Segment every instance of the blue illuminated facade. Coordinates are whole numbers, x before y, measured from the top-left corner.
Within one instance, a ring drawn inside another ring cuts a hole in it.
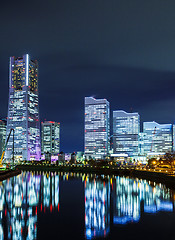
[[[60,150],[60,123],[58,122],[50,121],[46,121],[41,123],[42,135],[42,154],[47,153],[51,153],[52,155],[57,154],[59,154]]]
[[[122,110],[117,110],[119,111],[113,111],[113,150],[114,154],[128,154],[128,156],[137,156],[138,154],[138,140],[140,129],[140,117],[138,113],[128,113]]]
[[[14,57],[10,57],[9,82],[9,99],[8,108],[7,131],[7,137],[12,127],[15,131],[15,159],[18,161],[23,160],[27,160],[40,159],[41,152],[40,147],[40,130],[39,113],[38,90],[38,64],[36,60],[34,61],[30,59],[28,54],[26,54],[21,57],[16,58]],[[11,159],[12,153],[12,138],[11,136],[6,150],[5,157],[7,160]]]
[[[96,99],[92,97],[85,97],[85,154],[86,158],[104,159],[108,154],[109,153],[110,145],[109,139],[110,137],[110,111],[109,102],[105,99]]]
[[[144,133],[143,142],[144,142],[142,152],[146,154],[151,153],[157,154],[162,153],[172,152],[173,150],[173,125],[171,124],[160,124],[156,122],[152,121],[154,122],[144,122],[143,125],[143,135]]]

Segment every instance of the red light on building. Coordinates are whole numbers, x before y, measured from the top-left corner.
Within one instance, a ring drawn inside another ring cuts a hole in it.
[[[58,213],[59,211],[59,202],[58,204]]]

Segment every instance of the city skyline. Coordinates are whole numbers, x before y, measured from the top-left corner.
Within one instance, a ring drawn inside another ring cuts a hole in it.
[[[161,124],[154,121],[150,122],[143,122],[143,131],[142,128],[142,124],[140,127],[140,117],[139,113],[135,112],[128,113],[123,110],[113,110],[113,124],[110,124],[110,103],[105,99],[97,99],[93,97],[85,97],[84,121],[84,147],[85,157],[88,158],[103,159],[112,153],[114,155],[126,154],[130,157],[136,157],[154,153],[163,154],[161,153],[172,152],[174,149],[174,128],[173,124]],[[9,68],[9,98],[7,124],[6,139],[12,127],[15,131],[15,158],[22,159],[40,159],[41,155],[47,152],[52,155],[57,155],[60,151],[60,124],[53,121],[47,121],[40,123],[39,114],[38,87],[38,62],[31,60],[28,54],[26,54],[21,57],[10,57]],[[10,159],[12,155],[12,137],[11,135],[6,151],[5,158]],[[55,124],[57,124],[58,128],[54,134]],[[110,146],[110,137],[112,140],[112,149]],[[42,128],[42,130],[40,134],[40,124]],[[42,133],[42,140],[41,142],[40,135]],[[47,128],[45,132],[43,126]],[[48,141],[48,137],[50,137],[49,143]],[[147,126],[148,132],[145,127],[145,126]],[[48,128],[50,129],[48,133]]]
[[[97,98],[106,98],[111,104],[111,109],[121,109],[127,112],[139,112],[142,121],[155,121],[161,123],[174,123],[175,118],[173,111],[175,104],[174,88],[175,84],[175,44],[174,27],[175,23],[174,14],[175,2],[169,0],[168,4],[158,0],[141,2],[137,0],[131,1],[115,1],[111,0],[107,2],[103,0],[94,2],[88,1],[76,1],[76,4],[69,0],[65,2],[48,2],[44,4],[39,0],[30,5],[24,2],[8,4],[4,2],[0,10],[1,28],[1,35],[0,78],[1,84],[0,107],[0,118],[7,117],[8,97],[8,60],[10,56],[21,56],[26,53],[39,61],[39,85],[40,117],[41,121],[50,120],[61,122],[62,147],[64,152],[79,150],[83,150],[83,127],[84,123],[83,114],[84,96],[93,96]],[[79,135],[78,141],[73,140]]]
[[[154,0],[148,1],[132,0],[63,0],[46,0],[14,1],[10,0],[1,2],[0,13],[0,144],[1,159],[0,164],[0,239],[43,239],[85,239],[130,239],[139,240],[143,238],[164,240],[174,238],[175,198],[174,184],[175,180],[175,29],[175,0]]]

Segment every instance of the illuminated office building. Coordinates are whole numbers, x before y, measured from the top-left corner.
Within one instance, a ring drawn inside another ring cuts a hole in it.
[[[173,128],[172,124],[157,124],[159,123],[152,121],[154,122],[143,122],[144,143],[143,147],[144,145],[143,151],[145,154],[152,153],[156,154],[170,152],[173,150]]]
[[[41,124],[42,128],[42,152],[43,154],[48,152],[49,153],[54,154],[52,155],[57,154],[60,152],[60,123],[55,122],[51,121],[45,121],[45,122]]]
[[[175,153],[175,124],[173,124],[173,150]]]
[[[17,160],[25,160],[40,159],[40,132],[39,113],[38,90],[38,64],[36,60],[34,61],[30,59],[28,54],[26,54],[21,57],[16,58],[14,57],[10,57],[9,82],[9,101],[8,108],[7,131],[7,137],[12,127],[15,131],[15,156]],[[6,151],[5,158],[7,159],[11,159],[12,151],[13,139],[11,135]]]
[[[109,102],[105,99],[96,99],[92,97],[85,97],[85,154],[86,158],[90,158],[101,159],[106,158],[104,157],[108,155],[110,146],[109,140],[110,134],[110,124],[109,120],[110,116],[110,111]]]
[[[140,130],[140,117],[138,113],[128,113],[124,111],[120,110],[116,111],[113,111],[113,150],[114,154],[119,154],[117,155],[124,154],[128,154],[128,156],[134,156],[138,155],[138,137]]]
[[[0,157],[2,155],[2,151],[3,151],[5,145],[6,135],[6,125],[4,121],[0,120]]]

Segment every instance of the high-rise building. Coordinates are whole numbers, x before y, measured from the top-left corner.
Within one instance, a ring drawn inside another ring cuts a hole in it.
[[[14,150],[16,160],[25,160],[40,159],[40,130],[39,113],[38,90],[38,64],[36,60],[34,61],[30,59],[28,54],[26,54],[21,57],[16,58],[14,57],[10,57],[9,82],[9,99],[8,108],[7,131],[7,137],[12,127],[15,133],[14,140],[15,144],[14,145],[15,149]],[[7,146],[5,157],[7,159],[11,159],[12,151],[13,139],[14,138],[10,137],[9,142]]]
[[[137,156],[138,154],[138,135],[140,131],[140,117],[138,113],[128,113],[122,110],[117,110],[119,111],[113,111],[113,150],[114,154],[120,154],[118,155],[125,153],[129,155],[127,156]]]
[[[0,158],[1,156],[5,145],[6,135],[6,125],[4,121],[0,120]]]
[[[56,154],[58,154],[60,150],[60,123],[52,121],[45,121],[45,122],[41,124],[42,128],[42,153],[49,153],[53,155]]]
[[[146,133],[140,132],[139,135],[139,148],[138,152],[140,156],[146,156],[145,147],[144,143],[145,145]]]
[[[109,102],[105,99],[96,99],[92,97],[85,97],[85,157],[88,158],[102,159],[106,156],[108,155],[110,146],[109,140],[110,134],[110,111]]]
[[[145,154],[154,153],[155,155],[161,153],[171,152],[173,149],[173,125],[171,124],[160,124],[156,122],[152,121],[154,122],[144,122],[143,125],[144,141],[144,146],[143,150]]]

